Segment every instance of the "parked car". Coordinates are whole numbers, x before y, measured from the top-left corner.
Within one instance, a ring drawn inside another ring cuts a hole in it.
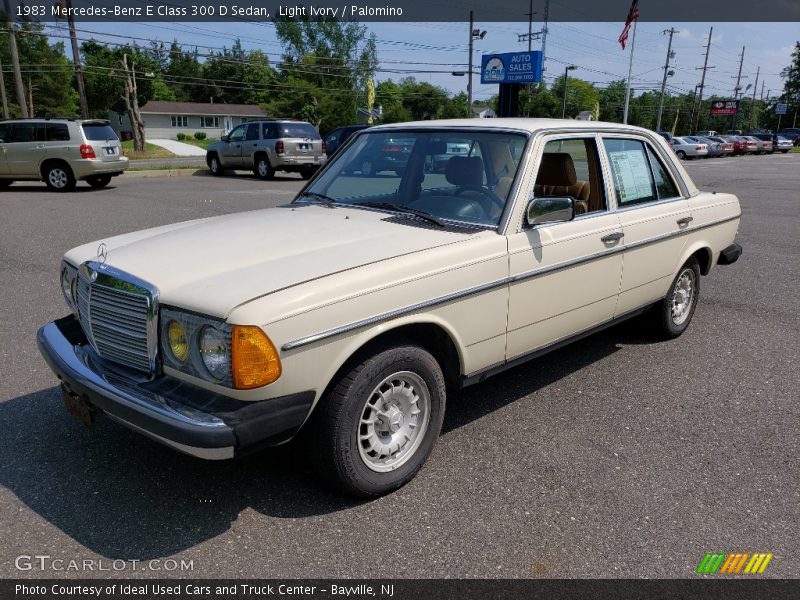
[[[744,155],[748,153],[748,141],[743,138],[739,136],[730,136],[726,135],[721,137],[729,142],[733,144],[733,155]]]
[[[447,142],[445,152],[441,154],[431,156],[428,165],[425,166],[429,172],[435,172],[440,173],[445,172],[450,159],[456,156],[469,157],[473,147],[469,140],[453,140]]]
[[[704,143],[692,141],[690,139],[681,137],[676,137],[671,140],[671,145],[676,154],[681,160],[708,156],[708,145]]]
[[[207,150],[206,159],[209,169],[214,176],[223,176],[226,170],[252,170],[256,176],[262,179],[272,179],[276,171],[293,172],[299,173],[304,179],[308,179],[326,162],[325,145],[316,129],[311,124],[302,121],[273,119],[247,122],[237,126],[215,143],[210,145]]]
[[[718,157],[723,156],[723,145],[721,142],[717,142],[707,137],[701,136],[688,136],[683,139],[700,144],[705,144],[707,147],[707,158]]]
[[[789,139],[778,134],[774,142],[774,147],[775,151],[779,151],[782,153],[788,153],[793,146],[793,142]]]
[[[757,146],[757,153],[761,154],[772,153],[773,151],[773,138],[772,134],[751,134],[745,137],[754,140]]]
[[[722,156],[728,156],[733,155],[734,151],[734,142],[730,139],[722,136],[716,135],[708,138],[708,139],[720,144],[722,148]]]
[[[344,168],[350,173],[358,173],[363,177],[372,177],[382,174],[392,173],[397,177],[402,177],[414,145],[414,140],[410,138],[380,138],[376,139],[370,138],[369,144],[365,146],[360,146],[361,150],[356,155],[349,155],[350,159]]]
[[[745,143],[745,147],[746,153],[756,154],[759,150],[759,145],[757,140],[748,136],[738,135],[740,136],[736,136]]]
[[[326,151],[326,155],[330,157],[356,133],[369,127],[369,125],[351,125],[336,128],[327,134],[324,139]]]
[[[788,139],[792,140],[793,144],[796,146],[800,145],[800,128],[785,128],[778,132],[778,134]]]
[[[65,253],[59,280],[70,313],[38,330],[38,347],[59,380],[68,411],[88,425],[101,414],[173,448],[204,459],[225,459],[289,440],[305,428],[304,446],[322,473],[350,493],[369,498],[390,492],[412,479],[429,456],[439,434],[450,393],[623,320],[642,314],[659,337],[676,338],[687,329],[698,306],[701,275],[738,259],[742,249],[735,242],[741,211],[735,194],[699,192],[665,141],[652,131],[620,124],[540,119],[463,119],[382,125],[358,134],[289,205],[163,226],[82,245]],[[375,178],[367,185],[343,166],[399,140],[411,149],[402,178]],[[452,155],[443,174],[424,171],[429,158],[466,139],[474,148],[470,156]],[[696,368],[697,355],[675,353],[686,369]]]
[[[15,180],[44,181],[51,190],[63,192],[73,190],[77,181],[86,181],[92,188],[102,188],[108,185],[113,177],[120,175],[128,168],[128,160],[123,154],[122,145],[107,120],[39,119],[0,120],[0,189],[8,188]]]
[[[699,131],[694,135],[701,137],[715,137],[719,135],[717,131],[711,130],[708,130],[704,131]]]
[[[666,131],[658,131],[657,133],[663,137],[663,138],[669,142],[673,137],[671,133]]]

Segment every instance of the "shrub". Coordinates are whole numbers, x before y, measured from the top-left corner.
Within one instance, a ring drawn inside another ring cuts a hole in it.
[[[187,139],[187,135],[185,133],[181,132],[177,133],[176,137],[178,141],[182,141],[186,139]]]
[[[194,138],[197,140],[204,140],[206,137],[206,133],[204,132],[195,132],[194,134]]]

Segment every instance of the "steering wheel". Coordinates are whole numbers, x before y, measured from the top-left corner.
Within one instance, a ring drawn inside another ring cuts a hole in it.
[[[454,195],[458,197],[462,192],[467,191],[475,192],[480,194],[502,212],[505,206],[505,201],[498,196],[491,190],[482,186],[474,185],[463,185],[457,189]],[[486,209],[487,207],[483,206],[488,215],[491,211]]]

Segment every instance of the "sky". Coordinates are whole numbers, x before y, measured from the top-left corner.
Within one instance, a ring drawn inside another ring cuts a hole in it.
[[[699,82],[709,30],[713,28],[704,95],[733,95],[741,52],[745,48],[741,87],[752,97],[759,66],[760,70],[756,93],[774,96],[783,88],[780,71],[790,64],[790,55],[800,36],[798,23],[660,23],[642,22],[637,25],[631,84],[635,92],[660,89],[669,38],[662,31],[671,27],[677,28],[672,47],[675,55],[670,64],[675,73],[666,84],[672,93],[691,93]],[[375,80],[398,79],[409,75],[438,85],[453,93],[466,90],[466,77],[453,76],[451,71],[465,71],[468,57],[468,22],[446,23],[364,23],[376,35],[380,68]],[[175,39],[188,50],[198,48],[202,53],[228,46],[238,37],[246,49],[260,49],[274,62],[280,62],[281,49],[272,23],[146,23],[84,22],[77,21],[78,37],[114,43],[133,43],[126,36],[170,42]],[[623,51],[617,41],[623,26],[622,20],[618,23],[549,23],[546,46],[545,79],[548,83],[564,72],[565,65],[574,63],[579,69],[570,72],[570,77],[577,77],[602,87],[609,82],[627,77],[631,44]],[[475,42],[473,53],[473,71],[478,72],[481,54],[527,50],[527,41],[518,42],[517,34],[527,33],[527,21],[515,23],[482,23],[476,18],[475,27],[487,32],[484,38]],[[497,93],[497,85],[482,85],[476,75],[473,81],[473,96],[476,101],[484,100]],[[46,31],[57,36],[66,34],[66,24],[50,25]],[[542,22],[533,22],[534,33],[542,28]],[[541,41],[533,41],[532,50],[541,49]]]

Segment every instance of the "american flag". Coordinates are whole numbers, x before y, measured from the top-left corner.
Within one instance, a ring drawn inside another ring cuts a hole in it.
[[[639,19],[639,13],[638,0],[633,0],[622,32],[620,35],[618,40],[623,50],[625,49],[626,43],[632,23]]]

